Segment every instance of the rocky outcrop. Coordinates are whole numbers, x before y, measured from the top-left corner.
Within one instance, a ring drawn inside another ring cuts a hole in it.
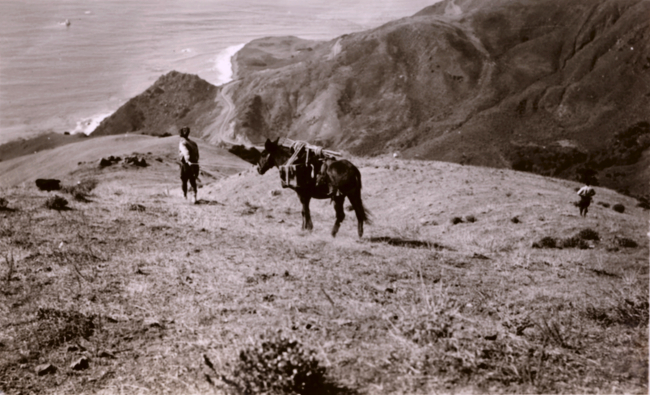
[[[131,99],[117,110],[114,114],[103,120],[91,135],[96,136],[129,133],[135,133],[155,135],[162,135],[177,134],[180,127],[187,126],[194,130],[202,130],[218,112],[218,107],[215,99],[218,93],[219,89],[195,75],[190,75],[173,71],[157,79],[155,84],[139,95]]]

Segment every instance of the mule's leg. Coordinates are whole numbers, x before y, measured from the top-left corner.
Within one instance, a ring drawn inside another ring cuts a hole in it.
[[[334,200],[334,205],[336,213],[336,221],[332,229],[331,233],[332,237],[335,237],[339,230],[341,224],[345,217],[344,208],[344,204],[345,196],[336,196],[332,199]]]
[[[359,191],[351,193],[348,197],[357,217],[358,224],[358,235],[360,239],[363,236],[364,228],[364,223],[366,220],[366,214],[364,209]]]
[[[302,214],[303,218],[302,229],[305,230],[312,231],[313,227],[313,224],[311,219],[310,210],[309,206],[311,197],[309,196],[300,195],[300,200],[302,204]]]

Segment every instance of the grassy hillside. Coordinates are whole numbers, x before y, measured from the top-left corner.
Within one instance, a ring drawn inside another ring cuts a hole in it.
[[[86,138],[87,136],[83,134],[68,135],[51,132],[52,133],[47,133],[31,138],[13,141],[0,145],[0,161],[5,161],[25,155],[31,154],[37,152],[54,148],[64,145],[78,142],[82,139]]]
[[[178,136],[172,136],[163,138],[141,135],[119,135],[90,138],[74,144],[70,144],[5,161],[0,163],[0,185],[9,186],[22,184],[33,185],[36,178],[59,178],[69,182],[78,182],[81,178],[128,167],[123,160],[102,169],[99,165],[100,159],[112,156],[123,159],[128,156],[134,156],[145,159],[149,172],[141,172],[147,178],[154,168],[159,176],[163,174],[167,183],[174,184],[178,178]],[[235,173],[251,165],[224,150],[197,140],[202,154],[201,169],[209,177],[216,178]],[[134,176],[133,181],[137,182],[138,178]]]
[[[89,166],[63,179],[95,180],[96,186],[83,203],[62,192],[71,209],[58,211],[44,207],[53,194],[37,191],[32,183],[2,189],[0,220],[0,389],[6,393],[172,393],[176,394],[237,393],[236,386],[253,383],[254,372],[245,370],[240,351],[263,361],[261,377],[277,383],[270,371],[283,372],[258,350],[289,346],[275,337],[278,331],[314,353],[315,361],[298,365],[299,372],[326,373],[329,393],[395,394],[400,393],[648,393],[648,215],[629,198],[600,187],[587,219],[577,216],[575,183],[523,173],[438,162],[351,158],[362,169],[364,203],[373,213],[374,222],[363,239],[357,240],[354,216],[349,213],[336,240],[329,236],[335,213],[328,201],[312,201],[314,233],[300,232],[300,205],[294,192],[282,189],[275,170],[261,177],[246,163],[230,175],[204,179],[197,206],[182,200],[175,167],[163,167],[166,139],[128,136],[138,140],[139,152],[148,143],[153,156],[163,156],[163,163],[145,168],[117,166],[101,170]],[[549,246],[552,237],[566,248],[532,248],[533,243]],[[613,211],[613,204],[623,204],[624,212]]]

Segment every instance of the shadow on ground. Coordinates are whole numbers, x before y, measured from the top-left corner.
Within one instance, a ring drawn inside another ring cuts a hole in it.
[[[224,204],[219,202],[215,200],[198,199],[195,204],[200,205],[208,205],[212,206],[217,205],[225,206]]]
[[[451,248],[447,247],[435,242],[420,240],[405,239],[387,236],[382,236],[378,237],[371,237],[368,241],[375,243],[385,243],[391,245],[400,247],[417,248],[434,248],[439,250],[444,249],[452,250]]]

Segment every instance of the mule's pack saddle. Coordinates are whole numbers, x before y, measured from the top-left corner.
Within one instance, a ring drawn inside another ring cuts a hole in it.
[[[304,141],[295,141],[284,137],[279,144],[283,146],[291,148],[293,152],[291,156],[284,165],[278,166],[282,177],[282,185],[284,188],[299,187],[314,180],[324,161],[329,158],[335,159],[341,156],[340,152],[333,151],[324,149],[319,146],[312,145]],[[298,159],[304,151],[304,161]]]

